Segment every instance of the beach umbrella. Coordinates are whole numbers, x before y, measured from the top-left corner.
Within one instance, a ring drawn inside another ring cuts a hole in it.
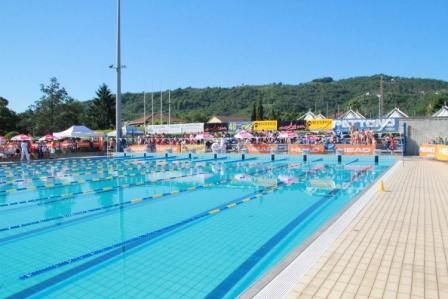
[[[281,138],[287,138],[291,139],[293,138],[297,138],[298,136],[297,134],[291,131],[284,131],[286,132],[281,132],[278,137]]]
[[[213,139],[214,137],[214,136],[207,132],[205,132],[203,133],[197,134],[195,137],[196,140],[202,140]]]
[[[40,138],[39,137],[39,141],[50,141],[57,140],[59,139],[51,134],[48,134],[44,136]]]
[[[250,133],[246,131],[239,131],[241,132],[237,133],[234,137],[238,139],[249,139],[253,138],[253,135]]]
[[[23,134],[19,134],[21,135],[17,135],[10,139],[13,141],[31,141],[32,138],[30,136]]]

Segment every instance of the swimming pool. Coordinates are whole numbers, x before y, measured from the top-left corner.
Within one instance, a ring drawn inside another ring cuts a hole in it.
[[[335,156],[309,156],[306,162],[301,156],[277,156],[273,162],[270,155],[246,156],[243,161],[241,155],[192,155],[174,154],[169,156],[141,156],[114,158],[93,158],[6,164],[0,165],[0,297],[62,297],[203,298],[231,298],[239,295],[292,251],[316,232],[333,217],[353,202],[354,198],[390,167],[395,162],[394,158],[381,158],[376,165],[371,157],[344,156],[339,164]]]

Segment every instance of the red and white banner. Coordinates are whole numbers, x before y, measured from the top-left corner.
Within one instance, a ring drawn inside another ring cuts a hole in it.
[[[173,153],[180,153],[181,151],[181,146],[179,145],[156,145],[156,152],[160,153],[164,153],[168,151],[171,151]]]
[[[373,155],[375,152],[376,147],[375,145],[349,144],[337,144],[336,146],[336,150],[342,150],[344,155]]]
[[[249,144],[245,146],[249,154],[270,154],[273,150],[276,151],[277,149],[277,145],[275,144]]]
[[[325,153],[325,149],[323,144],[289,144],[288,147],[288,154],[295,155],[302,155],[304,152],[304,150],[308,151],[309,154],[323,154]]]

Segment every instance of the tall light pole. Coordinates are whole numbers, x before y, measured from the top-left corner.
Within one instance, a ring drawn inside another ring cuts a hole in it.
[[[121,62],[121,31],[120,27],[121,27],[120,21],[121,5],[121,1],[117,0],[117,46],[116,69],[117,73],[116,108],[116,138],[115,151],[120,153],[121,149],[121,136],[122,122],[121,101],[121,67],[122,69]]]
[[[168,124],[172,123],[171,122],[171,105],[170,107],[171,103],[170,94],[170,90],[167,92],[169,92],[168,95]]]
[[[382,118],[383,116],[384,97],[383,81],[383,77],[381,74],[380,79],[380,92],[379,96],[378,111],[378,118]]]
[[[161,90],[160,95],[160,123],[162,126],[163,122],[163,114],[162,116],[163,110],[163,93]]]

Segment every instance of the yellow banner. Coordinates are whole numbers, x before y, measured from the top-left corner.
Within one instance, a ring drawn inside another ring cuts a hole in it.
[[[312,131],[327,130],[332,130],[333,128],[333,119],[320,119],[318,120],[308,120],[307,123],[307,129]]]
[[[276,131],[277,129],[277,120],[268,120],[264,121],[257,121],[253,122],[253,130],[256,131]]]
[[[183,153],[187,152],[200,153],[204,153],[206,152],[206,148],[205,144],[186,144],[181,146],[181,152]]]
[[[437,160],[446,161],[448,161],[448,145],[437,145],[436,148],[436,154],[435,156]]]

